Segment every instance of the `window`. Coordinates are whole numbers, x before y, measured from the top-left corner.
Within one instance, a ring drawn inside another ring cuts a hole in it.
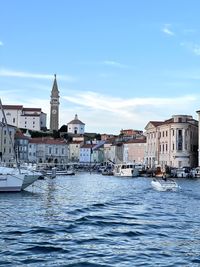
[[[182,150],[183,141],[182,138],[182,130],[179,129],[178,132],[178,150]]]
[[[13,123],[15,123],[16,119],[14,117],[13,119]]]

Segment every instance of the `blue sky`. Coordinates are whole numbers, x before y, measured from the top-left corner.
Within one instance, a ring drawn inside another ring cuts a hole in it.
[[[200,0],[194,0],[76,0],[61,0],[57,1],[49,0],[32,0],[28,1],[22,0],[0,0],[1,11],[0,22],[0,93],[3,104],[19,104],[28,107],[41,107],[47,114],[49,127],[50,93],[53,83],[54,73],[56,73],[60,94],[60,126],[69,122],[77,112],[79,119],[86,123],[86,131],[104,133],[119,133],[121,129],[136,129],[143,130],[149,120],[165,120],[176,114],[188,114],[197,119],[196,110],[200,110]]]

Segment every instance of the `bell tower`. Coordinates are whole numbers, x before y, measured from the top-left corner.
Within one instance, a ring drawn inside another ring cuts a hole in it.
[[[50,131],[58,130],[59,126],[59,94],[58,85],[57,87],[56,73],[54,76],[54,81],[53,86],[51,92],[50,109]]]

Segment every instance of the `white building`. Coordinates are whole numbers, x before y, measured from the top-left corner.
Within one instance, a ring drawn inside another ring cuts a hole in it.
[[[70,121],[67,125],[68,127],[68,133],[77,134],[84,134],[85,130],[85,124],[81,121],[78,119],[78,117],[76,113],[74,120]]]
[[[31,130],[39,131],[46,127],[46,114],[42,112],[41,108],[25,108],[24,109],[22,105],[3,105],[4,110],[7,121],[7,123],[14,126],[18,128],[23,128]],[[0,121],[4,122],[3,114],[0,111]]]
[[[150,121],[145,128],[146,132],[147,143],[145,155],[145,165],[151,168],[153,167],[160,166],[163,170],[166,165],[172,167],[178,167],[178,168],[186,166],[191,167],[197,167],[197,158],[198,136],[198,122],[188,115],[175,115],[170,119],[162,122],[160,121]]]
[[[80,159],[79,157],[80,163],[87,163],[94,162],[93,157],[93,153],[92,148],[95,146],[91,144],[85,144],[81,146],[80,149]]]

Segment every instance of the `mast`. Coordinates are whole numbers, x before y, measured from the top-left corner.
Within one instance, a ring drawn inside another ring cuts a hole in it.
[[[10,134],[8,126],[7,121],[3,107],[2,102],[0,97],[0,108],[2,111],[3,117],[5,121],[6,129],[8,133],[10,140],[14,155],[18,170],[19,170],[19,173],[21,173],[19,163],[17,159],[17,156],[14,148],[14,144],[12,138],[11,139],[11,134]]]

